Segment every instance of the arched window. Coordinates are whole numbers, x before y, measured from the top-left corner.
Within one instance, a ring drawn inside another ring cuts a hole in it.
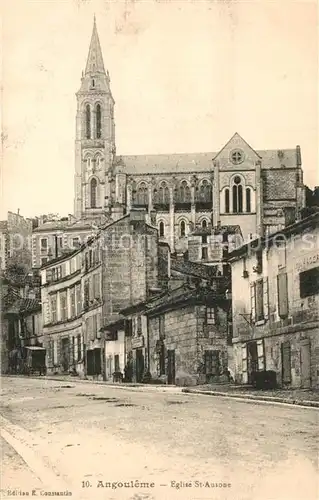
[[[241,183],[241,178],[237,175],[234,179],[234,184],[232,189],[233,197],[233,212],[236,213],[241,213],[243,210],[243,189]]]
[[[85,118],[86,134],[86,138],[89,139],[91,138],[91,112],[90,105],[88,104],[86,105]]]
[[[91,167],[91,157],[87,157],[87,169],[90,169]]]
[[[205,229],[207,228],[207,221],[205,218],[202,222],[202,228]]]
[[[165,231],[164,221],[163,223],[162,220],[159,224],[159,235],[160,237],[164,237]]]
[[[101,120],[102,116],[101,112],[101,108],[100,104],[97,104],[96,109],[96,136],[98,139],[101,138]]]
[[[190,203],[191,201],[191,194],[190,189],[186,181],[184,181],[180,184],[179,191],[179,202],[182,203]]]
[[[91,208],[96,208],[97,204],[97,181],[94,177],[91,181],[90,186],[90,194]]]
[[[136,197],[136,201],[137,205],[141,205],[143,206],[148,205],[148,189],[146,184],[145,183],[141,183],[138,188],[137,190]]]
[[[99,168],[100,164],[101,158],[102,157],[98,156],[95,158],[95,162],[96,168]]]
[[[246,210],[247,212],[251,212],[251,191],[249,187],[247,188],[246,189]]]
[[[225,190],[225,213],[229,213],[230,211],[230,205],[229,190],[227,187]]]
[[[169,204],[170,201],[169,190],[166,184],[167,183],[162,183],[159,189],[159,202],[162,204]]]
[[[186,235],[186,225],[184,220],[183,219],[180,223],[180,236],[183,237]]]
[[[94,89],[95,85],[95,81],[96,80],[92,79],[92,86]]]
[[[199,201],[205,203],[210,203],[212,200],[212,189],[211,185],[207,180],[203,180],[200,186],[199,191]]]

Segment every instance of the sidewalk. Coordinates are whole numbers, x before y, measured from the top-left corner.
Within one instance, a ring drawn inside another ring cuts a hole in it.
[[[232,397],[245,400],[255,401],[274,402],[319,408],[319,390],[296,389],[288,390],[281,389],[269,390],[258,390],[248,386],[229,384],[210,384],[208,385],[197,386],[196,388],[183,388],[182,392],[186,393],[207,395],[223,397]]]

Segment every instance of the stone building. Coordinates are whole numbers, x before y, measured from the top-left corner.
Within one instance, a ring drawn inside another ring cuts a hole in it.
[[[288,387],[317,388],[319,383],[319,213],[315,213],[275,234],[263,239],[254,240],[231,253],[229,259],[232,269],[232,306],[234,363],[233,370],[237,381],[243,383],[251,383],[256,371],[270,370],[276,372],[277,381],[280,386]]]
[[[168,287],[147,300],[129,306],[121,311],[125,319],[125,351],[126,361],[131,363],[132,381],[141,382],[148,377],[156,380],[160,379],[170,384],[190,385],[212,381],[220,380],[220,376],[228,371],[228,326],[230,303],[227,293],[229,285],[227,278],[216,276],[216,268],[190,262],[178,262],[173,259],[168,265],[167,272],[169,276]]]
[[[199,226],[239,226],[245,241],[253,235],[267,234],[281,228],[297,216],[304,205],[304,192],[300,147],[290,149],[255,151],[237,132],[220,151],[194,154],[141,155],[129,156],[117,156],[116,151],[114,101],[111,90],[109,73],[105,69],[95,21],[87,61],[77,96],[76,136],[75,145],[75,189],[74,214],[77,219],[109,218],[112,205],[122,206],[123,213],[128,213],[133,207],[144,208],[150,213],[155,212],[154,222],[159,231],[159,235],[169,243],[172,251],[182,252],[187,250],[189,233]]]
[[[76,372],[84,375],[85,367],[85,341],[82,328],[83,297],[81,249],[71,254],[59,257],[45,264],[41,270],[41,294],[43,321],[43,344],[46,349],[46,365],[48,374]]]
[[[19,213],[14,213],[9,211],[7,215],[7,220],[3,221],[0,221],[0,270],[5,270],[9,265],[16,264],[24,265],[26,268],[31,269],[31,246],[32,224],[32,220],[24,217]]]
[[[147,224],[145,210],[132,210],[130,213],[101,228],[97,235],[91,238],[78,249],[47,262],[41,267],[42,283],[43,324],[44,343],[47,350],[47,369],[49,373],[74,372],[82,375],[111,378],[113,371],[124,370],[124,337],[120,330],[122,317],[119,311],[125,306],[147,299],[153,290],[157,290],[158,282],[158,234],[157,229]]]

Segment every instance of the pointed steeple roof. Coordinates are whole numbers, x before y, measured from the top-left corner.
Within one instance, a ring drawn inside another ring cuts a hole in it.
[[[97,28],[95,14],[94,19],[93,29],[87,61],[85,71],[85,75],[90,74],[102,73],[105,74],[105,71],[103,59]]]

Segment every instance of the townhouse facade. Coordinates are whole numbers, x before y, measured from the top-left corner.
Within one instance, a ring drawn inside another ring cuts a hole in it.
[[[84,347],[84,338],[82,328],[83,294],[82,275],[83,271],[80,250],[71,254],[53,260],[48,264],[41,268],[41,292],[43,323],[43,345],[46,349],[46,365],[48,374],[76,372],[82,376],[85,370]]]
[[[229,259],[232,269],[232,302],[234,367],[235,379],[241,383],[251,383],[256,372],[267,370],[275,372],[278,385],[284,387],[318,388],[319,384],[319,216],[318,212],[265,239],[257,239],[231,253]]]

